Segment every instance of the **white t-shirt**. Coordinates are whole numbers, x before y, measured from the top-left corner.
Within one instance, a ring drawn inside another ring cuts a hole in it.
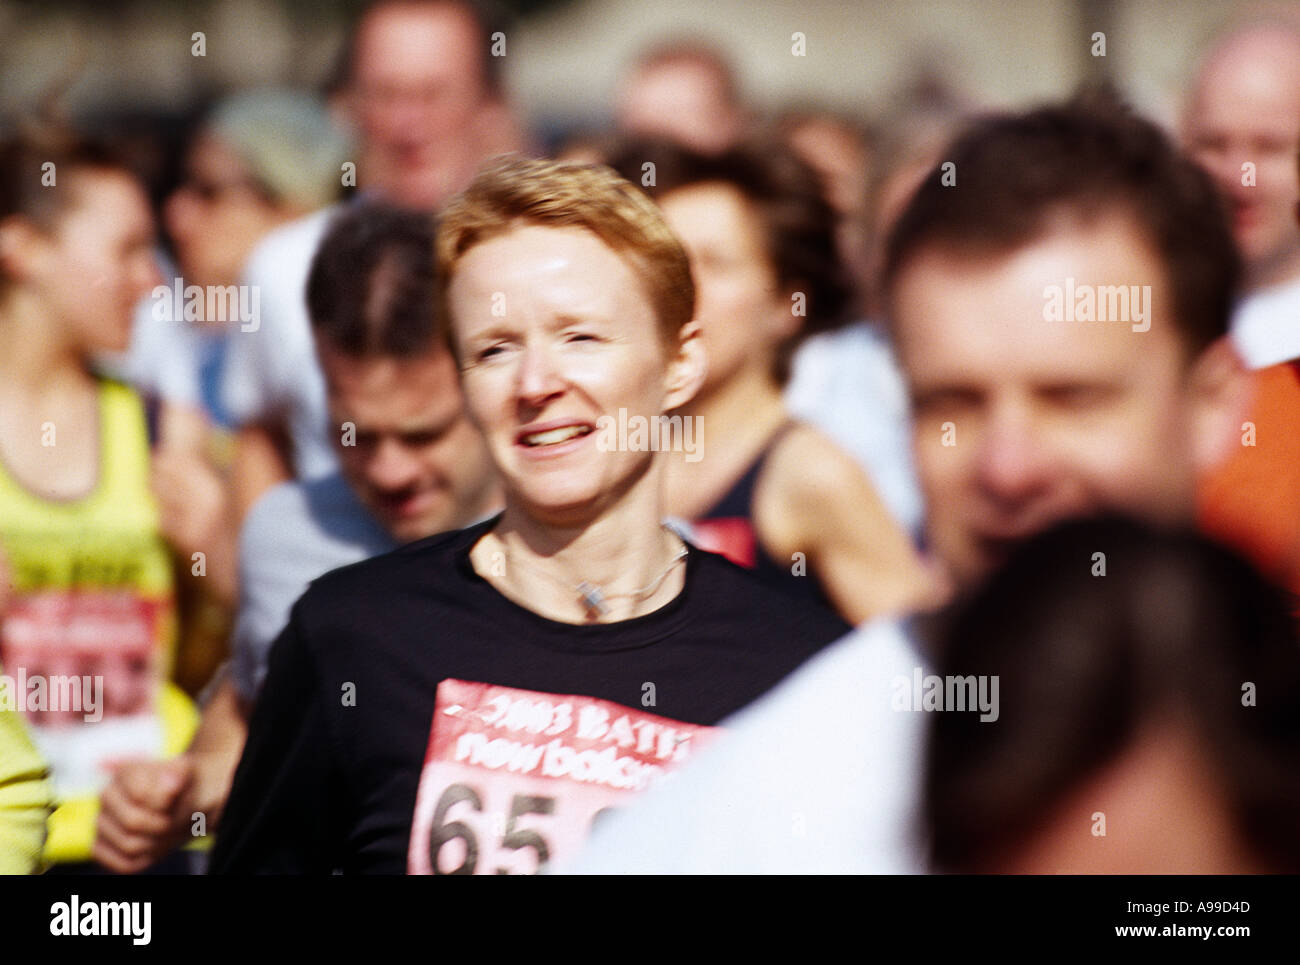
[[[316,357],[305,297],[305,286],[313,257],[337,207],[333,206],[305,216],[268,234],[256,247],[245,264],[244,283],[258,288],[259,317],[256,324],[232,327],[221,383],[222,402],[236,425],[279,419],[286,425],[293,449],[293,471],[298,479],[318,478],[337,470],[337,460],[331,441],[325,386]]]
[[[1264,368],[1300,357],[1300,278],[1283,284],[1252,293],[1241,300],[1234,313],[1231,325],[1232,339],[1241,356],[1252,369]]]
[[[728,733],[664,784],[596,830],[585,853],[564,872],[584,874],[661,873],[919,873],[925,870],[917,820],[926,727],[923,712],[894,710],[895,678],[913,679],[917,667],[929,672],[900,622],[880,620],[865,625],[813,658],[779,687],[721,725]]]
[[[144,394],[196,408],[203,405],[199,374],[199,336],[191,323],[167,317],[160,318],[155,311],[155,302],[151,298],[145,300],[136,310],[132,336],[124,375],[131,384]]]
[[[912,462],[908,405],[904,380],[887,337],[875,324],[861,321],[838,330],[813,336],[801,345],[793,360],[791,378],[785,392],[785,402],[791,413],[818,427],[859,461],[873,483],[887,507],[910,534],[918,535],[923,519],[922,501]]]
[[[161,311],[152,292],[138,303],[133,313],[131,338],[127,350],[120,353],[105,353],[96,359],[95,369],[101,374],[128,383],[143,395],[198,408],[202,403],[199,369],[198,337],[192,324],[176,317],[171,299],[166,301]],[[156,252],[155,256],[165,288],[170,291],[177,273],[174,263],[162,252]]]

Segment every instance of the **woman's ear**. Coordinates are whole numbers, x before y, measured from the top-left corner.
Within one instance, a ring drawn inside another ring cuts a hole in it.
[[[665,384],[666,396],[664,407],[667,412],[676,409],[688,403],[698,394],[707,376],[707,356],[702,335],[702,329],[698,322],[692,320],[682,327],[678,334],[676,352],[669,358]]]
[[[41,237],[36,227],[25,218],[20,216],[12,216],[0,222],[0,275],[7,279],[22,280],[31,276],[36,260],[39,256]]]

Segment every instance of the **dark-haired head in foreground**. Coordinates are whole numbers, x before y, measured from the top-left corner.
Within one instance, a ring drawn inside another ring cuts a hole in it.
[[[926,776],[926,818],[935,866],[944,871],[1162,873],[1300,871],[1300,649],[1287,599],[1234,554],[1190,533],[1160,531],[1119,517],[1064,523],[1025,544],[979,592],[959,607],[943,636],[939,665],[942,676],[997,675],[1000,708],[995,722],[964,712],[933,713]]]

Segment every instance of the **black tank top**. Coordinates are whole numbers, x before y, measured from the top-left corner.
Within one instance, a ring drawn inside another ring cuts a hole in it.
[[[789,430],[799,424],[791,419],[780,426],[745,472],[714,506],[690,523],[695,543],[702,548],[717,553],[750,570],[763,582],[777,589],[816,603],[827,609],[835,609],[822,589],[818,576],[804,565],[802,575],[795,575],[795,560],[784,563],[775,560],[766,552],[759,539],[753,521],[754,490],[770,453]]]

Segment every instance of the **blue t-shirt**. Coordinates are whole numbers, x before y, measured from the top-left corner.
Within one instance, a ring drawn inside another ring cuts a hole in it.
[[[308,481],[283,483],[269,490],[251,509],[241,531],[239,558],[241,597],[232,643],[232,668],[235,685],[242,698],[250,702],[256,697],[265,674],[270,646],[287,623],[292,605],[306,590],[311,581],[331,570],[392,550],[398,545],[357,499],[341,475],[337,473]]]

